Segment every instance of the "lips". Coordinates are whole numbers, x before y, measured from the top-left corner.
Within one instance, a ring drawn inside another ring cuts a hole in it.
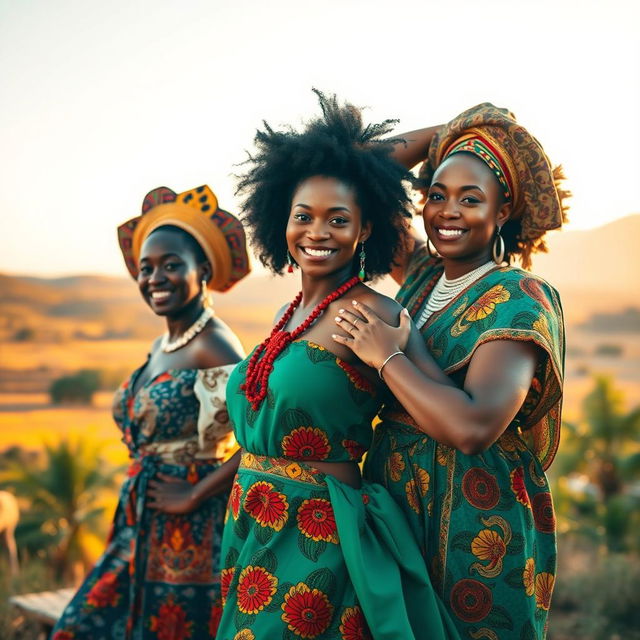
[[[150,293],[151,300],[155,303],[162,303],[168,300],[171,295],[171,291],[154,291]]]
[[[445,241],[453,241],[458,239],[462,237],[467,233],[466,229],[455,227],[435,227],[435,231],[438,239]]]
[[[321,261],[327,259],[337,252],[337,249],[322,247],[299,247],[301,252],[308,258],[314,261]]]

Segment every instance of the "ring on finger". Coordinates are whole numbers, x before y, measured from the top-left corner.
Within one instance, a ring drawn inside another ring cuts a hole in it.
[[[360,318],[355,318],[353,322],[353,326],[357,328],[357,323],[359,319]]]

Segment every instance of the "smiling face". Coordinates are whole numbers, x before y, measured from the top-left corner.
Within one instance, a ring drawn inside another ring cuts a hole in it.
[[[319,277],[333,274],[343,269],[347,272],[352,271],[353,259],[359,242],[365,241],[370,236],[371,224],[362,222],[362,214],[353,189],[336,178],[321,176],[314,176],[303,181],[294,192],[286,230],[286,237],[288,250],[305,275]]]
[[[438,168],[434,174],[423,211],[423,218],[426,232],[437,251],[443,258],[481,264],[489,260],[497,225],[502,226],[509,217],[510,204],[504,202],[499,183],[489,168],[479,159],[468,153],[456,153],[447,158]]]
[[[192,238],[180,230],[166,227],[153,231],[145,240],[141,248],[139,264],[138,285],[144,299],[156,314],[162,316],[177,316],[189,305],[201,297],[201,279],[210,275],[207,263],[202,263],[199,247]]]

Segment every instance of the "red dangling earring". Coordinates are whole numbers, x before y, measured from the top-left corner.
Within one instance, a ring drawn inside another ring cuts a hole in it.
[[[287,270],[289,274],[294,272],[294,262],[290,253],[287,250],[287,262],[288,266]]]

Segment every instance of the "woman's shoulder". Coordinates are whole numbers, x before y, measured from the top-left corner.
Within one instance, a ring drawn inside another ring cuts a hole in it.
[[[555,287],[543,278],[533,273],[517,267],[510,266],[499,270],[498,274],[505,282],[509,282],[512,286],[516,286],[519,293],[530,299],[532,303],[542,304],[546,308],[553,307],[561,310],[560,295]]]
[[[204,370],[221,367],[233,367],[245,357],[243,346],[234,332],[220,318],[214,317],[211,323],[199,336],[194,350],[195,368]]]
[[[375,312],[384,321],[391,324],[397,324],[399,315],[403,308],[397,301],[377,291],[366,285],[362,285],[351,292],[344,299],[350,303],[354,300],[365,305]]]

